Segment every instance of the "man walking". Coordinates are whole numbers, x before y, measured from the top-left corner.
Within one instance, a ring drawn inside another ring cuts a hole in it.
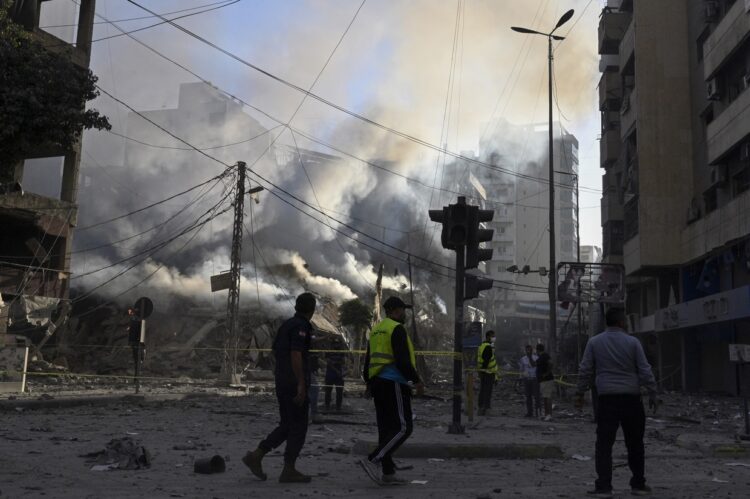
[[[246,454],[242,460],[255,476],[262,480],[266,480],[267,476],[263,471],[261,461],[266,454],[286,441],[283,470],[279,478],[280,483],[306,483],[311,481],[311,477],[296,470],[295,463],[304,444],[308,425],[308,415],[309,407],[308,390],[310,386],[309,354],[312,329],[311,319],[315,312],[316,300],[312,293],[303,293],[297,297],[294,316],[283,323],[278,331],[272,347],[276,359],[275,376],[276,394],[279,406],[280,424],[258,446],[255,450]]]
[[[396,470],[392,455],[412,433],[411,387],[416,388],[418,396],[422,394],[424,389],[416,369],[414,349],[403,325],[405,318],[405,310],[412,307],[393,295],[387,299],[383,305],[387,317],[376,325],[371,331],[363,369],[363,377],[373,395],[378,429],[378,447],[366,458],[359,462],[370,478],[380,484],[406,484],[406,480],[396,476]],[[382,476],[379,476],[376,467],[379,463],[382,468]]]
[[[551,357],[545,350],[544,344],[539,343],[536,347],[537,354],[536,367],[536,377],[539,385],[540,395],[543,400],[544,410],[544,414],[543,421],[549,421],[553,418],[551,416],[552,404],[551,399],[554,389],[554,377],[552,367]]]
[[[632,475],[630,482],[631,492],[635,495],[648,495],[652,491],[645,481],[645,453],[644,449],[645,415],[639,387],[644,386],[649,392],[649,407],[655,407],[656,385],[655,379],[640,342],[626,332],[626,315],[622,308],[611,308],[606,314],[606,330],[590,339],[586,346],[579,370],[579,382],[575,406],[582,407],[584,394],[594,374],[598,393],[597,434],[595,456],[597,477],[594,490],[588,494],[598,497],[612,497],[612,450],[618,427],[621,425],[628,454],[628,462]]]
[[[497,365],[494,352],[495,332],[491,330],[486,332],[485,341],[481,343],[477,351],[477,368],[479,372],[480,384],[480,388],[478,398],[479,416],[485,415],[487,410],[490,409],[493,386],[496,380],[497,372]]]
[[[533,417],[539,414],[541,410],[539,386],[536,375],[536,363],[539,357],[534,353],[531,345],[526,345],[525,350],[525,355],[520,359],[519,364],[523,378],[526,404],[526,413],[525,417]]]

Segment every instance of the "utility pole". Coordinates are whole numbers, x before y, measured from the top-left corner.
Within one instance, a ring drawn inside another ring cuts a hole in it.
[[[565,37],[554,35],[555,31],[571,19],[575,11],[571,9],[563,14],[552,31],[547,33],[527,28],[512,26],[511,30],[525,34],[541,35],[548,38],[548,110],[549,170],[548,186],[549,192],[549,223],[550,237],[549,241],[550,253],[549,284],[549,318],[550,326],[549,337],[550,351],[557,353],[557,341],[556,334],[557,326],[556,303],[556,278],[557,274],[556,267],[555,215],[554,170],[553,131],[553,77],[552,68],[554,57],[552,45],[553,40],[562,41]]]
[[[576,372],[580,364],[581,348],[582,318],[582,305],[580,299],[581,292],[580,285],[580,279],[579,281],[577,294],[578,292],[578,328],[576,342]],[[576,206],[575,210],[576,216],[576,231],[577,253],[577,262],[581,263],[581,258],[580,249],[581,251],[580,237],[579,196],[579,175],[574,173],[574,177],[576,184]]]
[[[238,160],[237,165],[238,172],[236,192],[234,206],[234,221],[231,252],[230,269],[231,278],[228,295],[227,305],[226,336],[224,344],[224,374],[230,384],[238,383],[237,374],[237,363],[239,340],[239,322],[238,318],[239,310],[240,277],[241,265],[241,255],[243,231],[243,220],[246,172],[246,163]]]

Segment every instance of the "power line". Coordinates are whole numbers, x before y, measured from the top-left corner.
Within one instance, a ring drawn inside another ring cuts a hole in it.
[[[368,124],[438,152],[458,159],[476,164],[491,170],[498,171],[514,176],[534,181],[548,183],[547,179],[519,173],[484,162],[474,158],[467,157],[431,143],[373,120],[339,105],[269,72],[208,40],[192,31],[156,13],[132,0],[126,0],[130,3],[158,17],[189,36],[211,47],[238,62],[282,84],[337,110]]]
[[[270,181],[257,172],[253,170],[252,165],[248,168],[248,172],[274,188],[267,189],[270,194],[304,214],[323,224],[325,223],[280,195],[276,191],[282,192],[289,197],[315,211],[327,215],[321,210],[316,208],[300,198]],[[147,117],[120,99],[113,96],[105,90],[98,87],[103,92],[114,100],[151,123],[169,135],[199,152],[206,157],[227,167],[223,175],[218,176],[222,178],[233,165],[229,165],[203,151],[199,151],[193,145]],[[335,218],[329,218],[358,234],[397,251],[411,256],[428,264],[444,268],[453,271],[454,269],[420,256],[412,255],[406,251],[359,230]],[[333,230],[353,240],[362,245],[406,263],[405,258],[392,255],[385,251],[350,235],[337,228],[330,226]],[[433,269],[428,269],[433,273],[440,274]]]
[[[110,223],[121,219],[126,218],[154,207],[181,196],[201,187],[213,181],[221,178],[225,176],[229,173],[229,166],[228,169],[223,172],[219,175],[211,178],[199,184],[164,199],[124,214],[86,226],[75,229],[78,231],[83,231]]]
[[[208,4],[162,13],[162,15],[170,15],[204,8],[222,4],[232,0],[224,0]],[[134,17],[109,21],[95,22],[92,24],[106,24],[112,22],[126,22],[140,20],[151,19],[156,17],[152,15],[146,16]],[[70,27],[79,27],[78,23],[73,24],[64,24],[40,26],[40,29]],[[74,0],[70,0],[77,6],[81,5]]]
[[[169,146],[164,146],[153,144],[116,132],[109,130],[104,130],[108,133],[145,146],[159,149],[180,150],[191,151],[198,149],[202,151],[206,151],[226,148],[245,143],[250,142],[283,126],[284,125],[277,125],[261,133],[247,139],[218,146],[206,147],[189,148]]]

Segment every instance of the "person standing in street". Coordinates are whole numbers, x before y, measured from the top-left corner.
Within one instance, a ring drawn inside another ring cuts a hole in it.
[[[606,312],[606,330],[591,338],[587,344],[579,368],[579,383],[577,388],[576,407],[581,408],[583,404],[583,395],[588,388],[593,375],[598,392],[597,433],[595,452],[595,462],[597,477],[594,489],[587,494],[597,497],[612,497],[612,450],[618,427],[622,426],[623,433],[628,455],[628,464],[631,471],[630,487],[633,495],[647,495],[652,492],[645,479],[645,452],[644,448],[645,414],[641,398],[641,387],[645,387],[649,395],[649,408],[656,408],[656,381],[640,342],[626,332],[626,312],[620,308],[612,308]]]
[[[551,400],[554,389],[554,378],[551,357],[545,350],[544,344],[539,343],[536,347],[537,356],[536,365],[536,377],[539,385],[540,395],[543,400],[544,412],[543,421],[551,421],[552,402]]]
[[[541,410],[539,383],[536,374],[536,364],[538,357],[534,352],[531,345],[526,345],[525,350],[525,355],[520,359],[519,364],[524,384],[524,389],[526,405],[526,413],[525,417],[533,417],[540,414]]]
[[[485,415],[491,404],[492,392],[496,379],[498,370],[494,352],[495,332],[491,330],[486,332],[485,341],[480,344],[477,351],[477,368],[479,372],[480,383],[480,387],[478,399],[478,413],[480,416]]]
[[[337,411],[341,411],[343,399],[344,379],[345,361],[346,361],[344,352],[345,346],[343,340],[335,339],[332,344],[331,351],[327,352],[325,356],[326,362],[325,387],[325,406],[327,411],[330,407],[332,399],[332,393],[335,386],[336,396],[335,406]]]
[[[254,451],[248,453],[241,459],[255,476],[265,481],[267,477],[262,468],[262,460],[265,455],[286,441],[286,447],[284,457],[284,466],[279,478],[280,483],[306,483],[311,481],[311,477],[298,471],[295,464],[305,441],[308,425],[310,375],[309,354],[312,331],[311,320],[315,312],[316,302],[315,297],[310,293],[303,293],[296,298],[295,315],[283,323],[277,333],[272,346],[276,361],[275,372],[275,388],[279,407],[280,423],[258,446]]]
[[[380,484],[406,484],[406,480],[396,476],[396,467],[391,455],[408,439],[413,430],[411,402],[411,391],[414,386],[418,395],[423,395],[424,388],[417,371],[413,345],[403,324],[406,316],[405,309],[412,308],[396,296],[391,296],[383,304],[387,317],[375,325],[370,334],[363,369],[363,377],[369,388],[374,401],[378,431],[378,446],[369,456],[359,462],[371,479]],[[376,471],[378,463],[382,469],[382,476]]]

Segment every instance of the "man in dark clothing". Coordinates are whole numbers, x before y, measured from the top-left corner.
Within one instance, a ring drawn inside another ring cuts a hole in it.
[[[582,407],[584,395],[594,374],[598,393],[597,432],[595,455],[597,477],[594,490],[588,494],[598,497],[612,497],[612,449],[618,429],[621,425],[628,454],[628,464],[632,474],[630,482],[632,495],[647,495],[652,492],[645,479],[645,453],[643,440],[645,431],[645,415],[641,397],[640,386],[646,387],[649,394],[649,407],[656,407],[656,383],[651,367],[647,361],[641,343],[626,332],[626,315],[622,308],[612,308],[606,312],[606,330],[590,339],[586,346],[579,368],[579,381],[575,406]]]
[[[297,297],[294,317],[284,322],[278,331],[272,347],[276,359],[275,376],[276,395],[279,405],[280,423],[258,446],[255,450],[246,454],[242,460],[255,476],[263,480],[267,479],[261,464],[264,455],[285,442],[284,467],[279,479],[280,483],[305,483],[311,481],[311,477],[296,470],[295,463],[304,444],[308,425],[309,400],[307,396],[310,385],[309,354],[312,331],[311,319],[315,312],[316,300],[312,293],[303,293]]]
[[[135,369],[137,369],[139,358],[139,353],[142,357],[145,353],[145,349],[141,343],[141,320],[136,311],[133,307],[128,307],[127,312],[129,317],[128,332],[128,343],[131,348]]]
[[[479,415],[485,415],[491,405],[492,391],[497,375],[497,365],[494,352],[495,332],[491,330],[486,332],[485,340],[479,347],[477,351],[477,368],[479,372],[480,386],[478,401]]]
[[[325,391],[325,405],[326,409],[330,409],[333,388],[335,387],[336,391],[336,410],[340,411],[342,407],[343,397],[345,363],[344,346],[342,341],[334,341],[332,347],[332,351],[327,352],[325,356],[326,360]]]
[[[360,464],[371,478],[379,484],[403,484],[407,481],[396,476],[392,455],[408,438],[412,432],[411,388],[415,387],[418,395],[423,394],[424,388],[417,372],[413,346],[403,325],[406,309],[412,307],[393,295],[385,301],[383,305],[387,317],[375,326],[370,334],[363,370],[363,377],[372,394],[375,407],[379,438],[377,448],[365,459],[361,459]],[[382,476],[377,473],[377,463],[382,466]]]
[[[544,413],[543,421],[551,421],[551,416],[552,404],[551,399],[554,388],[554,378],[551,359],[550,355],[545,352],[545,348],[543,344],[537,344],[536,349],[538,357],[536,361],[536,372],[541,398],[543,399]]]

